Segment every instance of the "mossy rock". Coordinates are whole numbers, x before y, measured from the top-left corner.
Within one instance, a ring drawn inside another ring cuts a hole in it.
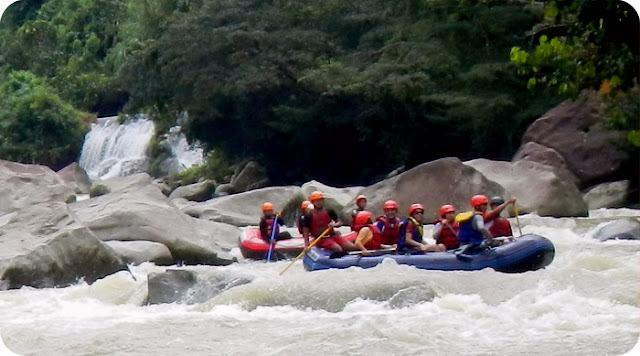
[[[110,189],[107,186],[99,184],[91,187],[89,192],[90,196],[91,197],[95,197],[103,195],[110,193]]]

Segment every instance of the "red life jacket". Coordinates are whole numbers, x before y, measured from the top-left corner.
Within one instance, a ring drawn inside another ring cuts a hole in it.
[[[383,239],[381,235],[380,231],[376,225],[372,224],[368,224],[366,225],[358,226],[356,231],[358,231],[365,226],[368,227],[373,234],[373,238],[363,246],[367,249],[381,249],[382,240]]]
[[[507,219],[501,217],[497,217],[492,220],[492,223],[488,230],[489,230],[493,237],[508,236],[512,236],[513,235],[510,223]]]
[[[317,237],[323,233],[327,229],[328,225],[332,220],[332,219],[326,209],[318,209],[313,211],[312,216],[310,229],[310,233],[312,237]],[[331,231],[326,235],[331,235]]]
[[[261,231],[261,234],[264,239],[269,240],[271,237],[273,229],[274,222],[275,220],[275,216],[268,218],[263,217],[265,223],[265,227],[264,231]],[[276,236],[279,232],[279,227],[276,223],[275,232]]]
[[[381,243],[386,244],[397,244],[399,240],[399,231],[402,220],[396,217],[393,222],[389,221],[384,215],[377,218],[376,221],[381,223],[376,225],[380,232],[381,238]]]
[[[439,237],[436,239],[436,243],[444,244],[447,249],[454,249],[459,247],[459,244],[457,235],[458,227],[458,223],[453,222],[453,225],[449,224],[443,224]],[[438,221],[441,223],[442,220]]]
[[[362,211],[364,211],[364,209],[363,209],[358,208],[353,210],[351,216],[352,216],[352,220],[350,226],[352,231],[356,231],[357,227],[355,224],[355,218],[358,213]]]

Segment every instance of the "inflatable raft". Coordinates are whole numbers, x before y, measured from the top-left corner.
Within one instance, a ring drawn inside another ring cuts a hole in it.
[[[269,245],[262,237],[259,228],[253,228],[251,229],[245,229],[240,236],[239,241],[239,247],[243,256],[243,257],[251,259],[266,259],[268,253]],[[277,260],[295,257],[304,249],[304,239],[300,236],[289,239],[277,241],[272,252],[272,259],[277,259]],[[354,241],[357,233],[350,233],[344,236],[349,240]]]
[[[346,268],[355,266],[363,268],[370,268],[378,265],[385,259],[393,259],[399,264],[411,265],[421,269],[436,270],[480,270],[488,267],[501,272],[516,273],[540,269],[550,264],[553,260],[555,253],[555,248],[551,241],[541,236],[535,235],[524,235],[497,247],[487,249],[466,255],[458,256],[455,250],[443,252],[417,253],[393,253],[369,256],[355,255],[348,255],[337,258],[331,258],[331,251],[313,247],[304,257],[303,261],[305,269],[310,271],[334,268]]]

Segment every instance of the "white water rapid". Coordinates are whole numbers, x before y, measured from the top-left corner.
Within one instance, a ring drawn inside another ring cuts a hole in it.
[[[92,180],[99,179],[105,179],[118,176],[122,176],[145,171],[149,163],[146,151],[154,132],[154,125],[152,121],[143,117],[138,117],[123,124],[118,123],[117,117],[98,118],[96,123],[92,124],[91,130],[86,135],[79,161],[79,165],[84,169]]]
[[[198,266],[170,267],[194,270],[203,275],[253,279],[251,283],[237,286],[193,304],[172,304],[141,306],[147,292],[147,274],[167,269],[149,264],[130,267],[137,280],[124,272],[109,276],[91,285],[80,283],[71,287],[39,290],[25,287],[0,293],[0,335],[9,349],[21,355],[375,355],[621,355],[631,350],[640,335],[640,241],[599,241],[591,237],[599,226],[620,216],[640,216],[640,211],[627,209],[592,210],[590,218],[545,218],[529,215],[520,218],[523,233],[535,233],[549,238],[556,247],[556,258],[546,269],[518,274],[505,274],[488,269],[470,272],[425,271],[388,262],[373,268],[305,272],[299,261],[282,276],[278,274],[290,261],[270,262],[244,260],[227,267]]]

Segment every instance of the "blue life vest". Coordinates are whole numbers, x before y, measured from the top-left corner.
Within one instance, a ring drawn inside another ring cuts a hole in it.
[[[479,244],[483,242],[484,238],[483,234],[479,231],[475,230],[472,223],[475,216],[482,215],[483,214],[478,211],[467,220],[463,221],[459,221],[459,225],[458,240],[461,245],[470,243],[473,244]],[[455,221],[458,221],[457,217]]]
[[[410,224],[414,225],[414,229],[412,235],[413,240],[417,242],[422,243],[423,241],[422,237],[423,233],[423,228],[421,224],[411,217],[403,220],[400,226],[399,230],[399,234],[398,251],[409,247],[406,244],[406,229],[409,223]]]

